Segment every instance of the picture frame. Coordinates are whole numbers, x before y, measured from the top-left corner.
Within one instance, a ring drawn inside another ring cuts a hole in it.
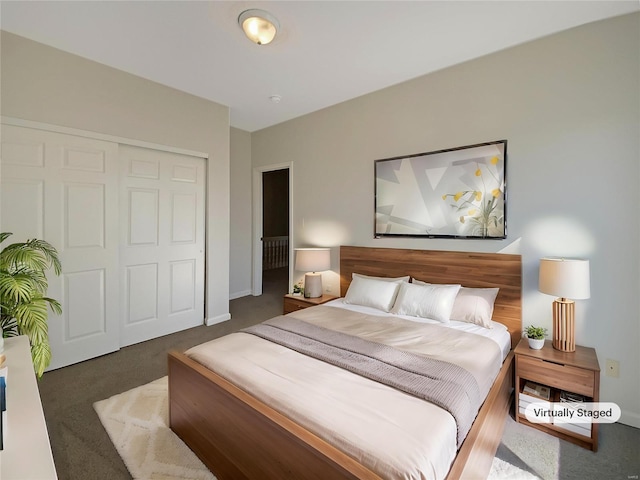
[[[452,238],[469,239],[505,239],[507,235],[506,186],[507,140],[495,141],[423,153],[375,160],[375,200],[374,238],[395,237]]]

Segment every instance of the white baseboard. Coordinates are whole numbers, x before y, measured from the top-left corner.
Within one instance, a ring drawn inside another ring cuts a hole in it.
[[[252,294],[252,290],[248,289],[250,290],[246,290],[230,294],[229,299],[230,300],[231,300],[247,296]]]
[[[231,315],[230,313],[226,313],[215,317],[209,318],[206,319],[206,325],[209,326],[215,325],[231,319]]]
[[[621,413],[621,417],[618,422],[623,424],[637,428],[640,428],[640,414],[635,413],[623,410]]]

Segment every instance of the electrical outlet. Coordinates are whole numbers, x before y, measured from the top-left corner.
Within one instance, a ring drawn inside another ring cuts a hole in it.
[[[606,375],[612,377],[619,378],[619,368],[620,366],[618,361],[610,359],[606,359]]]

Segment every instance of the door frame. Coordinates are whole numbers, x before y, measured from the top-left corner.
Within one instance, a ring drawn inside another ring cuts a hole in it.
[[[263,294],[262,269],[263,205],[263,173],[278,170],[288,169],[289,174],[289,254],[288,291],[291,291],[291,279],[293,275],[293,214],[293,162],[289,162],[253,168],[253,206],[252,210],[253,224],[252,257],[252,296],[258,296]]]

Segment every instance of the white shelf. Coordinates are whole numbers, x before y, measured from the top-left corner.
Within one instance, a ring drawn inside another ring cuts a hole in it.
[[[31,357],[28,338],[25,336],[4,339],[4,351],[8,372],[6,396],[7,406],[4,441],[4,450],[0,452],[0,478],[15,480],[56,480],[57,476],[51,450],[49,438]]]

